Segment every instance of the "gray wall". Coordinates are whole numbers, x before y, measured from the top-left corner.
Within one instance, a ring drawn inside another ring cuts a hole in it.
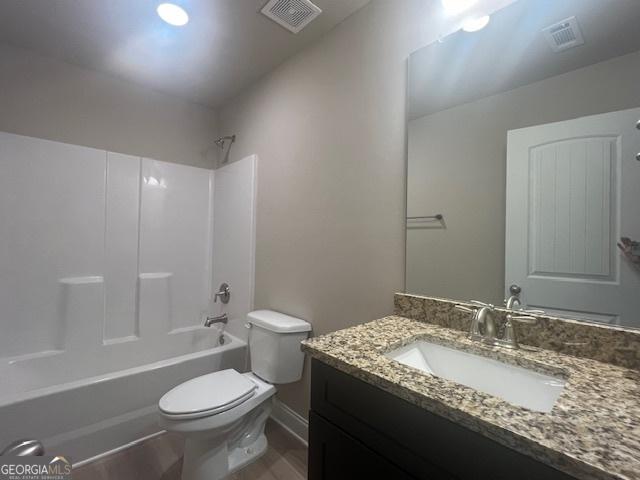
[[[508,130],[640,106],[640,52],[637,52],[427,116],[411,121],[409,127],[408,216],[444,213],[447,229],[412,229],[407,232],[407,291],[459,299],[477,299],[500,303],[504,297],[505,179],[506,171],[506,143]]]
[[[168,161],[209,168],[213,167],[213,157],[203,154],[217,136],[216,115],[213,110],[133,84],[105,74],[85,69],[8,46],[0,44],[0,131],[8,132]]]
[[[256,307],[274,309],[306,319],[312,323],[315,334],[323,334],[392,313],[394,292],[404,288],[404,234],[406,139],[406,60],[412,50],[433,41],[437,30],[428,26],[430,3],[422,0],[373,0],[370,4],[349,18],[318,42],[287,62],[220,110],[221,132],[239,135],[231,151],[231,161],[253,153],[259,154],[257,232]],[[278,387],[280,399],[306,417],[308,406],[308,371],[304,382]]]

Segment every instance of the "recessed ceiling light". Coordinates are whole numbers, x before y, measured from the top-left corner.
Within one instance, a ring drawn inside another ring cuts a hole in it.
[[[476,4],[479,0],[441,0],[442,5],[446,13],[450,15],[456,15],[470,8]]]
[[[473,33],[471,32],[476,32],[483,29],[489,24],[490,20],[490,15],[485,15],[483,16],[475,17],[465,20],[462,25],[462,29],[466,32]]]
[[[166,22],[171,25],[176,26],[183,26],[187,24],[189,20],[189,16],[185,10],[179,6],[171,3],[161,3],[157,8],[157,12],[160,17]]]

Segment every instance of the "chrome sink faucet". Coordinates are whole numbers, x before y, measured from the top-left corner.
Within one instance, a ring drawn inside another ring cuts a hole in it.
[[[472,314],[472,319],[469,336],[473,340],[479,341],[492,344],[497,338],[497,331],[495,317],[495,306],[478,301],[472,300],[473,307],[469,307],[462,305],[455,305],[456,309]]]
[[[516,331],[514,327],[515,323],[537,324],[538,320],[535,316],[514,314],[514,310],[510,310],[505,319],[502,336],[499,335],[499,330],[497,326],[495,306],[477,301],[471,300],[471,306],[463,305],[455,305],[456,309],[472,314],[471,328],[470,326],[469,338],[492,346],[501,346],[506,348],[515,349],[519,348]],[[511,308],[519,306],[519,299],[515,299],[518,301],[507,301]],[[533,311],[529,312],[523,311],[524,313],[536,314],[545,312]]]

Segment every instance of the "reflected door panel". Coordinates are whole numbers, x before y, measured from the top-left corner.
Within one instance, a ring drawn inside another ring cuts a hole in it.
[[[640,219],[632,202],[625,203],[623,199],[637,198],[640,179],[640,164],[635,159],[636,152],[640,151],[640,133],[635,126],[640,116],[640,109],[628,110],[510,131],[508,135],[507,172],[506,264],[505,271],[506,287],[514,283],[523,287],[523,299],[528,305],[572,316],[608,323],[640,326],[636,313],[640,308],[640,271],[619,255],[615,244],[619,236],[640,237]]]

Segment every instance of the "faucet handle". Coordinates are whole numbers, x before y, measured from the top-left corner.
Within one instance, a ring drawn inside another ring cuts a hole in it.
[[[214,294],[214,303],[217,303],[218,298],[220,298],[221,302],[224,304],[228,304],[230,299],[231,294],[231,290],[229,285],[226,283],[222,283],[219,288],[219,291]]]
[[[474,313],[481,308],[486,307],[492,310],[495,308],[494,305],[479,301],[475,300],[470,300],[469,303],[472,304],[471,306],[460,304],[453,305],[455,309],[468,313]]]
[[[456,309],[467,313],[474,313],[475,311],[476,310],[465,305],[457,304],[453,307]]]
[[[495,307],[494,305],[483,302],[476,300],[470,300],[469,304],[470,303],[473,304],[479,307],[487,307],[491,309],[494,309]]]
[[[538,322],[538,318],[531,316],[509,315],[511,321],[528,324],[537,324]]]
[[[533,325],[538,323],[538,318],[532,316],[508,314],[503,337],[500,344],[508,348],[514,349],[518,349],[519,345],[514,323],[521,323]]]

